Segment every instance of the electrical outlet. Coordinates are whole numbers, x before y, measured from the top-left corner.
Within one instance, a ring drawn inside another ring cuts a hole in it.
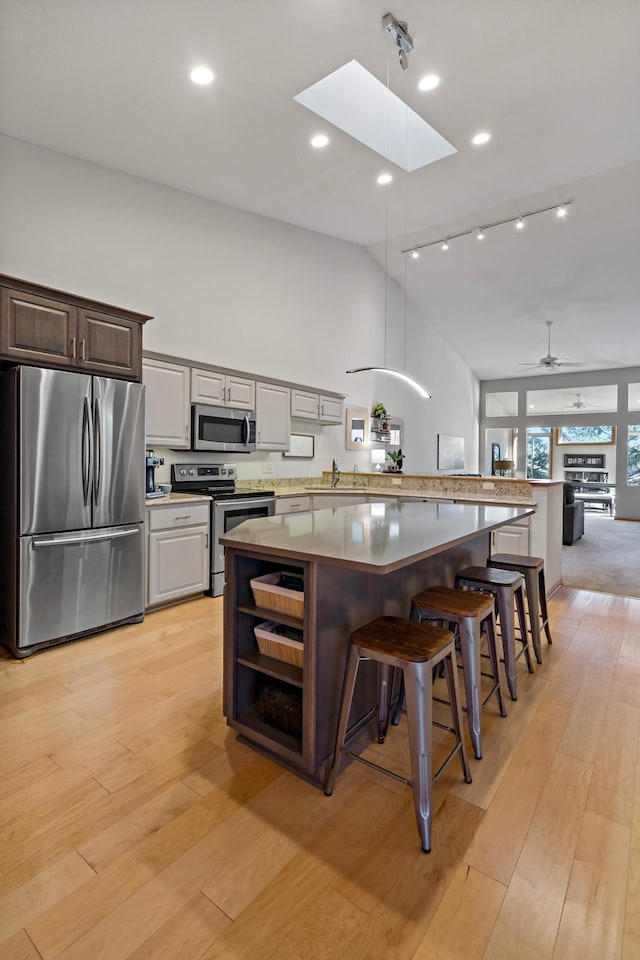
[[[265,462],[262,466],[262,470],[263,474],[272,474],[273,472],[273,464],[269,462]]]
[[[392,485],[397,486],[401,486],[403,481],[399,478],[392,478],[391,481]]]
[[[495,488],[495,483],[493,482],[483,482],[482,485],[482,489],[487,490],[491,490]]]

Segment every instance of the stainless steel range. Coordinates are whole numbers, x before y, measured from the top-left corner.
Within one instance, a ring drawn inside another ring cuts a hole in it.
[[[218,543],[221,536],[248,519],[273,515],[275,511],[275,495],[273,491],[263,491],[248,493],[238,493],[235,488],[236,468],[234,464],[213,465],[209,464],[180,463],[172,465],[172,483],[174,492],[208,495],[212,498],[210,547],[211,593],[214,597],[222,595],[224,586],[224,548]]]

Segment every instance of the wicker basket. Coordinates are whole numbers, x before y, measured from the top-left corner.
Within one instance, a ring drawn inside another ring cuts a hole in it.
[[[275,572],[249,580],[252,589],[256,605],[264,609],[287,614],[297,618],[302,619],[304,611],[304,592],[277,586],[283,573]]]
[[[278,625],[271,621],[265,621],[254,627],[254,631],[259,651],[265,655],[301,667],[303,663],[304,648],[302,642],[289,636],[276,633]]]

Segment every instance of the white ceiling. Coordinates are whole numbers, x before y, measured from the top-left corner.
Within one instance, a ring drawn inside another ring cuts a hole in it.
[[[638,121],[640,2],[631,0],[248,0],[0,0],[0,132],[284,221],[367,246],[481,378],[510,377],[532,372],[517,365],[546,354],[546,319],[552,319],[552,353],[586,363],[585,370],[640,364],[637,314],[640,247],[640,125]],[[403,98],[459,151],[411,174],[390,166],[395,178],[387,189],[374,181],[390,163],[292,100],[294,95],[354,58]],[[492,229],[481,244],[471,235],[452,242],[446,255],[435,245],[414,262],[399,250],[564,200],[573,200],[565,223],[546,213],[531,218],[521,236],[508,224]],[[408,72],[399,69],[396,52],[380,24],[388,11],[407,22],[415,43]],[[196,63],[208,63],[217,75],[212,87],[195,87],[187,76]],[[416,83],[426,72],[438,72],[443,82],[434,92],[419,93]],[[322,130],[332,138],[323,152],[309,148],[310,136]],[[485,147],[471,147],[470,137],[483,128],[494,135]]]

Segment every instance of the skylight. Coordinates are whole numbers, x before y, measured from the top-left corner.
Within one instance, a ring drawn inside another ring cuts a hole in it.
[[[298,102],[406,171],[415,170],[457,152],[455,148],[404,102],[354,59],[293,97]]]

